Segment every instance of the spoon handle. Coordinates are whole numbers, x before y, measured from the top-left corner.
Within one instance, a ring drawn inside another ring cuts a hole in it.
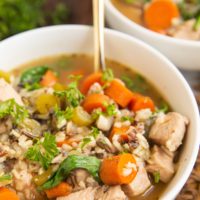
[[[93,0],[93,16],[94,34],[94,67],[95,71],[99,71],[100,70],[104,71],[106,67],[105,64],[104,45],[104,0]]]

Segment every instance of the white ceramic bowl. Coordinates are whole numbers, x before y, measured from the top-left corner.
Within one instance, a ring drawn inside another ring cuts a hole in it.
[[[129,34],[138,38],[156,48],[168,57],[176,66],[184,69],[195,70],[200,70],[200,41],[191,41],[179,39],[176,39],[171,37],[165,36],[147,29],[130,20],[130,19],[125,16],[118,10],[114,6],[111,2],[110,0],[104,0],[105,1],[106,15],[106,19],[109,25],[113,28]]]
[[[184,145],[176,175],[168,185],[166,189],[160,198],[162,200],[172,200],[178,193],[186,181],[193,168],[197,155],[199,143],[199,130],[200,130],[198,109],[192,92],[186,81],[173,64],[157,51],[140,41],[122,33],[110,30],[105,30],[105,39],[106,57],[118,61],[127,65],[131,68],[137,71],[147,78],[158,90],[170,104],[174,110],[179,112],[188,117],[190,123]],[[75,53],[93,54],[93,35],[92,28],[85,26],[58,26],[43,28],[25,32],[0,42],[0,69],[6,70],[10,70],[19,65],[24,63],[41,57],[64,53],[68,54]]]

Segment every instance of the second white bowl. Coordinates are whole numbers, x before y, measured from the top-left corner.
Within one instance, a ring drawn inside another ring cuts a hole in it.
[[[125,16],[119,11],[115,7],[110,0],[103,0],[105,1],[106,13],[106,19],[109,25],[113,28],[118,30],[129,34],[138,38],[156,48],[168,57],[176,66],[184,69],[195,70],[200,70],[200,41],[190,41],[179,39],[177,39],[159,34],[147,29],[147,28],[143,27],[132,21]]]

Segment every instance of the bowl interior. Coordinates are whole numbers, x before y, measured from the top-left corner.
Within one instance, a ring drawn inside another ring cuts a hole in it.
[[[120,62],[129,66],[143,75],[152,83],[170,104],[174,110],[179,112],[188,117],[190,121],[182,154],[181,155],[178,167],[177,172],[173,179],[168,185],[165,191],[159,199],[172,200],[180,190],[186,181],[193,167],[197,155],[199,142],[198,134],[199,128],[199,122],[198,109],[193,95],[188,85],[181,74],[178,71],[168,60],[155,50],[143,43],[124,34],[109,30],[105,30],[105,39],[106,57]],[[38,29],[20,34],[1,42],[0,45],[0,69],[6,70],[10,70],[19,65],[38,58],[58,54],[64,53],[68,54],[73,53],[81,53],[92,54],[93,50],[92,30],[90,27],[82,26],[56,26],[54,27],[50,27]]]

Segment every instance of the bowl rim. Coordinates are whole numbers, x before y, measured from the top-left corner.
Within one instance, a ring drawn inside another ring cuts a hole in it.
[[[194,125],[195,135],[196,139],[194,144],[193,145],[193,153],[188,160],[188,164],[186,168],[185,166],[184,172],[184,176],[179,177],[179,181],[172,190],[170,190],[167,194],[168,199],[164,198],[161,198],[167,200],[170,198],[168,197],[174,198],[182,188],[183,187],[192,171],[194,164],[195,164],[198,153],[200,141],[200,136],[198,139],[198,130],[200,130],[199,110],[193,93],[189,85],[183,76],[173,63],[161,53],[160,52],[144,42],[127,34],[114,30],[110,29],[106,29],[105,31],[106,35],[109,35],[120,38],[123,40],[128,40],[141,46],[151,52],[163,62],[167,65],[169,70],[177,76],[178,81],[182,84],[186,91],[188,96],[190,97],[191,105],[189,106],[193,107],[194,113],[194,119],[196,119]],[[91,26],[81,25],[57,25],[55,26],[49,26],[26,31],[10,37],[0,42],[0,47],[4,45],[7,45],[7,43],[12,43],[13,40],[21,40],[23,37],[32,35],[46,32],[47,33],[54,32],[58,30],[65,30],[69,31],[71,30],[92,32],[92,28]]]
[[[142,26],[131,20],[120,12],[113,4],[111,1],[112,0],[104,0],[105,7],[111,12],[119,19],[120,18],[124,24],[128,26],[128,27],[132,29],[136,29],[144,34],[148,37],[155,39],[153,40],[158,39],[162,41],[162,40],[167,43],[171,43],[173,45],[177,45],[191,47],[200,47],[200,39],[199,41],[195,41],[183,39],[179,39],[168,36],[163,35],[150,30],[147,28]]]

